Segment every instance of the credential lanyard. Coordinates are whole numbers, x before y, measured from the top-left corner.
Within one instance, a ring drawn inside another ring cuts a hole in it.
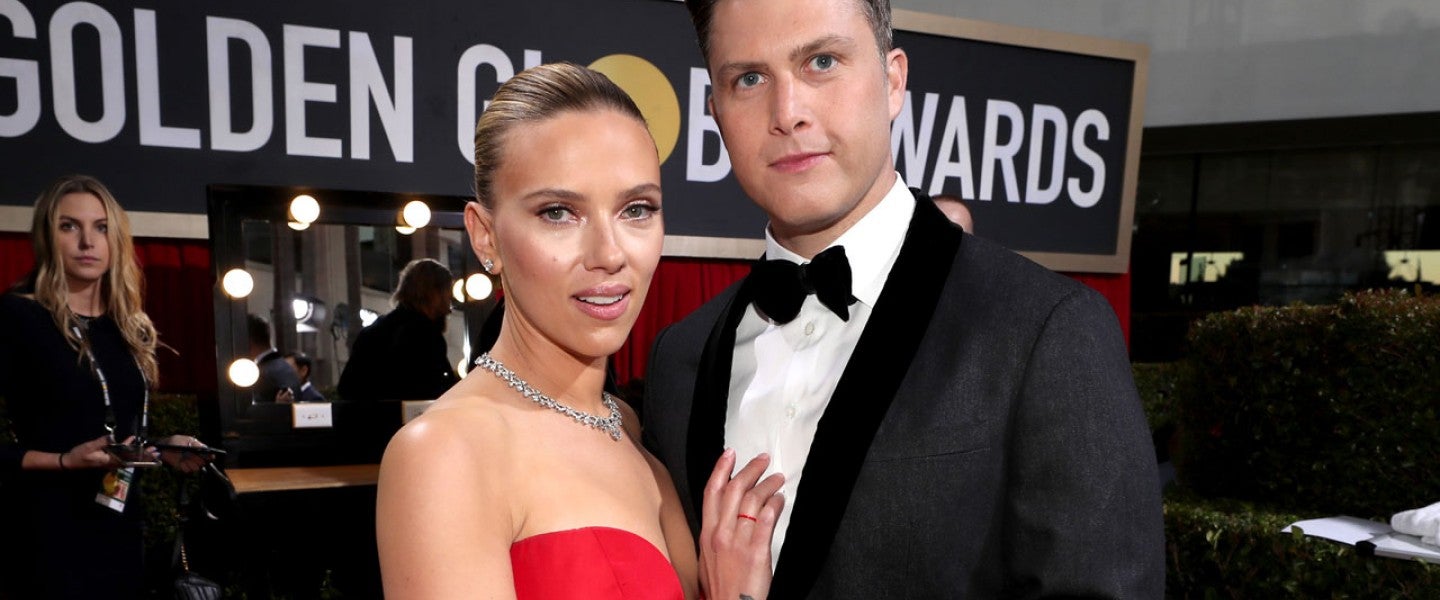
[[[89,344],[84,344],[85,351],[101,387],[105,413],[105,427],[112,442],[116,441],[115,436],[118,420],[115,414],[107,380]],[[135,433],[137,444],[145,444],[148,427],[148,413],[150,401],[149,386],[143,370],[136,360],[136,367],[141,373],[143,384],[143,398],[140,425]],[[85,334],[79,326],[72,326],[72,330],[78,337],[83,338]]]

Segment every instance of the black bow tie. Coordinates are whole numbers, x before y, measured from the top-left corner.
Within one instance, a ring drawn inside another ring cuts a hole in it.
[[[814,293],[820,302],[843,320],[848,322],[848,306],[857,300],[851,295],[851,271],[843,246],[834,246],[816,255],[812,261],[803,265],[785,260],[769,260],[758,263],[753,268],[748,281],[756,306],[769,318],[779,324],[788,323],[796,317],[806,296]]]

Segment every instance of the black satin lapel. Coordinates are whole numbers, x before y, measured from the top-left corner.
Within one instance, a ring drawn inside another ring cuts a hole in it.
[[[786,539],[772,584],[770,597],[782,599],[804,598],[812,588],[826,560],[868,450],[931,321],[962,237],[928,198],[915,191],[918,201],[903,245],[875,307],[819,424],[802,475]]]
[[[704,486],[724,448],[724,429],[737,327],[750,302],[747,276],[709,335],[702,354],[697,374],[687,438],[687,470],[689,489],[696,513],[691,524],[694,532],[699,532]]]

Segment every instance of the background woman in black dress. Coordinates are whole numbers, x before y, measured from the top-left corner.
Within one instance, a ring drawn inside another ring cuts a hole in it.
[[[141,518],[137,488],[124,484],[143,469],[127,470],[104,447],[111,442],[129,442],[144,434],[141,424],[150,390],[158,379],[156,330],[142,308],[143,275],[137,262],[126,214],[103,184],[89,176],[62,177],[37,199],[31,231],[37,263],[28,278],[0,298],[0,396],[5,398],[17,443],[0,447],[0,546],[6,549],[0,563],[0,588],[19,598],[139,598],[143,585]],[[203,467],[203,459],[192,453],[163,452],[161,460],[188,473]],[[200,444],[190,436],[173,436],[156,442],[187,446]],[[130,489],[123,502],[117,489]]]

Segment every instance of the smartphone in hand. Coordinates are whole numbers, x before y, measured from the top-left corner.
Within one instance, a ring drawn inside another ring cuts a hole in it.
[[[150,446],[162,452],[169,451],[199,455],[206,457],[207,460],[212,460],[216,457],[227,453],[222,449],[205,446],[192,446],[157,443]]]
[[[104,447],[105,451],[120,460],[123,466],[130,467],[153,467],[161,464],[158,458],[141,445],[132,444],[112,443]]]

